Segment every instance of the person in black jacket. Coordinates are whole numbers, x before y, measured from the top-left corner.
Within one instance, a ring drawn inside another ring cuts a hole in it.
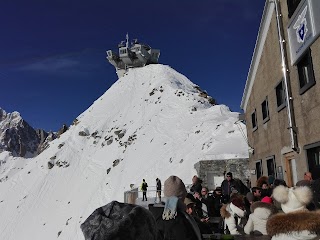
[[[221,186],[222,190],[222,193],[225,199],[228,201],[230,200],[230,196],[232,192],[236,192],[242,194],[242,195],[246,195],[250,191],[240,179],[233,179],[233,176],[231,172],[228,172],[226,175],[226,179],[222,182]]]
[[[162,186],[161,182],[159,178],[156,178],[156,193],[157,191],[156,199],[156,201],[158,197],[159,198],[159,202],[161,202],[161,190]]]
[[[144,178],[143,181],[141,185],[141,189],[143,193],[143,200],[142,201],[144,201],[144,200],[147,201],[147,196],[146,196],[148,185],[145,180]]]
[[[213,217],[221,217],[220,210],[224,202],[223,199],[222,191],[221,187],[216,187],[216,189],[215,189],[213,194],[214,202],[214,208]]]

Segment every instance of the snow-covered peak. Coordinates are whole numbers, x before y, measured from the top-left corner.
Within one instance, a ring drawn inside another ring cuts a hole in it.
[[[139,186],[142,179],[146,179],[151,190],[157,177],[163,181],[171,175],[177,175],[186,183],[190,183],[192,177],[195,173],[194,164],[201,160],[248,158],[247,145],[238,126],[245,128],[243,124],[235,124],[240,114],[230,111],[228,107],[223,105],[215,105],[213,99],[184,76],[167,66],[158,64],[132,69],[120,79],[75,120],[69,130],[50,143],[48,148],[27,163],[20,172],[11,172],[7,169],[0,178],[4,179],[0,184],[0,239],[47,239],[84,240],[79,226],[96,208],[106,204],[112,200],[124,201],[124,193],[132,186]],[[20,161],[16,161],[10,168],[14,168]]]
[[[8,113],[4,110],[0,108],[0,152],[5,151],[11,152],[14,156],[29,157],[35,156],[38,152],[39,145],[40,145],[44,142],[47,135],[46,131],[40,130],[36,130],[31,127],[21,116],[19,112]]]
[[[11,113],[6,113],[6,111],[0,108],[0,130],[2,130],[6,128],[16,127],[17,126],[20,124],[21,124],[22,118],[21,119],[20,113],[15,111]]]

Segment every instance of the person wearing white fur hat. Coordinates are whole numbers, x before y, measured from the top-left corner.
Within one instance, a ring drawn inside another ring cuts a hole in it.
[[[232,198],[231,202],[227,204],[222,206],[220,210],[221,216],[222,217],[224,218],[224,222],[230,233],[230,234],[235,235],[239,235],[240,233],[239,231],[241,218],[245,217],[245,213],[244,209],[245,209],[243,198],[240,196],[236,196]]]
[[[308,211],[306,206],[312,199],[312,192],[309,187],[304,186],[300,187],[289,188],[285,186],[277,186],[273,191],[272,195],[275,200],[279,202],[284,213],[276,214],[269,218],[267,222],[267,231],[268,235],[272,236],[272,240],[289,240],[296,239],[303,240],[316,239],[320,239],[320,211]]]

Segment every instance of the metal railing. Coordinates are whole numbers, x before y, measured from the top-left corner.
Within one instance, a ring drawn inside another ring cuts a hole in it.
[[[140,188],[134,188],[130,190],[124,192],[124,202],[127,203],[136,204],[136,200],[139,198],[143,199],[143,192]],[[147,191],[146,194],[147,198],[149,199],[153,199],[157,198],[157,193],[156,186],[149,186]],[[193,184],[185,184],[187,192],[189,192],[192,185]],[[161,190],[161,195],[163,198],[163,190]]]

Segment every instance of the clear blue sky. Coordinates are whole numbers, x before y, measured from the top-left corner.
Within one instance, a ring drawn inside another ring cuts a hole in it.
[[[240,103],[256,40],[265,0],[191,0],[138,0],[134,1],[80,0],[1,0],[0,8],[0,107],[9,112],[18,111],[27,122],[35,128],[57,131],[64,123],[68,125],[108,89],[117,79],[114,67],[105,60],[105,50],[116,49],[117,44],[124,39],[127,32],[131,38],[137,38],[141,41],[161,50],[160,63],[169,65],[205,90],[221,104],[229,106],[232,111],[240,111]]]

